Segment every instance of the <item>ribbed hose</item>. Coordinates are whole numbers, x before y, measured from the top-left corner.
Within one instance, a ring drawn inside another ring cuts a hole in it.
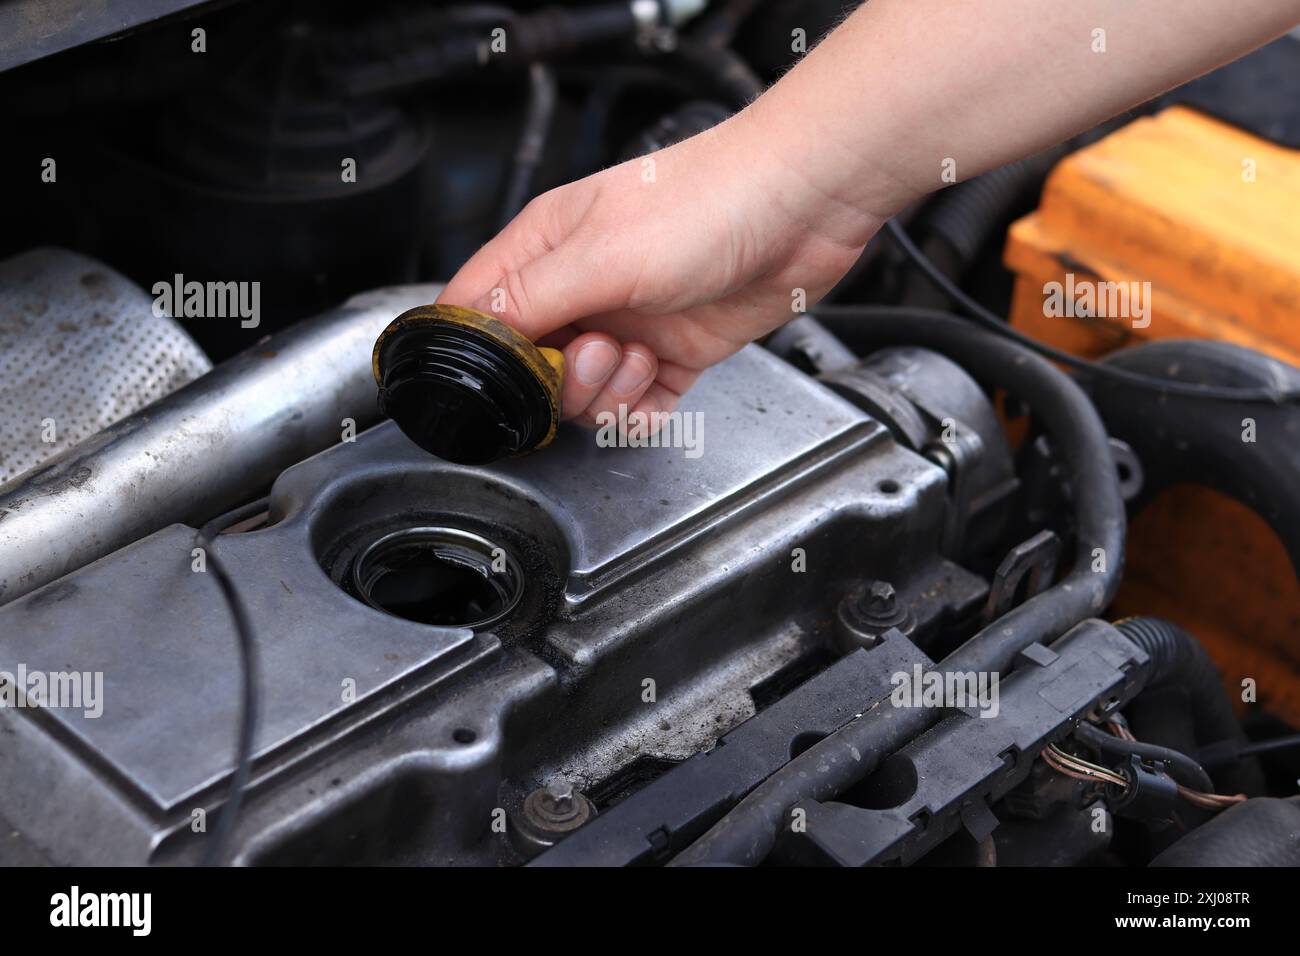
[[[1007,672],[1019,652],[1034,642],[1050,642],[1081,621],[1103,612],[1119,586],[1124,555],[1126,516],[1105,428],[1080,388],[1054,365],[1023,347],[949,315],[924,310],[840,307],[816,312],[834,332],[853,346],[918,345],[949,355],[985,384],[1005,387],[1026,402],[1050,434],[1071,483],[1077,541],[1072,569],[1065,579],[996,620],[935,667],[937,671]],[[889,755],[937,722],[945,713],[939,708],[899,708],[880,703],[812,747],[771,776],[673,861],[672,865],[732,863],[755,866],[768,855],[792,805],[804,799],[830,800],[869,774]]]
[[[1253,795],[1263,792],[1265,783],[1259,759],[1242,752],[1250,743],[1233,711],[1231,700],[1209,655],[1195,637],[1168,620],[1149,617],[1134,617],[1116,623],[1119,630],[1152,658],[1152,669],[1142,695],[1130,707],[1127,716],[1142,737],[1191,754],[1211,773],[1219,789],[1225,792],[1243,792]]]
[[[963,269],[970,266],[982,250],[1016,209],[1041,182],[1065,150],[1059,147],[989,171],[972,179],[954,185],[938,194],[924,213],[922,227],[929,236],[942,238],[950,247]]]
[[[1196,741],[1201,745],[1244,738],[1215,666],[1200,642],[1186,631],[1169,621],[1152,617],[1132,617],[1117,622],[1116,628],[1152,658],[1152,670],[1145,689],[1152,690],[1163,687],[1182,686],[1195,703],[1192,710]]]

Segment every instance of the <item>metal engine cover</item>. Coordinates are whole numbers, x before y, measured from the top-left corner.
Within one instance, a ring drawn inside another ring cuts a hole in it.
[[[703,415],[703,454],[689,458],[681,448],[603,448],[589,432],[567,425],[547,451],[486,468],[457,467],[429,457],[387,422],[288,469],[273,486],[268,528],[218,536],[212,555],[227,570],[252,618],[260,670],[255,772],[236,834],[235,860],[249,864],[332,862],[483,863],[514,859],[494,820],[517,812],[526,793],[560,772],[602,805],[663,768],[708,748],[830,654],[828,637],[837,603],[855,581],[887,577],[909,601],[928,600],[933,615],[965,612],[983,597],[980,585],[941,557],[948,480],[941,469],[896,444],[881,424],[769,353],[752,345],[703,376],[681,410]],[[102,714],[49,707],[0,707],[0,771],[7,783],[7,855],[55,863],[179,863],[201,853],[205,820],[223,801],[233,765],[241,682],[233,623],[212,574],[197,569],[195,530],[175,524],[0,608],[0,671],[102,673]],[[498,545],[517,563],[524,589],[512,613],[488,630],[421,624],[376,609],[347,591],[348,563],[360,547],[394,531],[432,525],[468,530]]]

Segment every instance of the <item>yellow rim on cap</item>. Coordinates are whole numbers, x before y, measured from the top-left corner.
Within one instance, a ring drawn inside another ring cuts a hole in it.
[[[560,418],[560,398],[563,384],[564,360],[562,352],[554,348],[539,347],[511,326],[489,315],[467,307],[442,304],[431,304],[413,308],[396,317],[378,336],[372,352],[372,374],[377,384],[383,384],[379,363],[381,349],[385,340],[396,331],[415,325],[430,323],[451,324],[469,328],[495,341],[517,357],[540,384],[550,403],[551,420],[548,432],[530,451],[544,448],[554,439]]]

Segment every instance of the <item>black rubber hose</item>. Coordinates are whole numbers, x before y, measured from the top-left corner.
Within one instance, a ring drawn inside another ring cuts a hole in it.
[[[1126,759],[1135,755],[1145,761],[1157,761],[1167,764],[1169,774],[1178,782],[1189,788],[1205,793],[1214,793],[1214,786],[1207,772],[1192,758],[1174,749],[1136,741],[1129,741],[1112,735],[1087,722],[1079,724],[1074,733],[1076,739],[1108,757]]]
[[[691,32],[691,39],[704,45],[717,48],[730,48],[741,25],[754,11],[762,0],[728,0],[718,5],[701,19]]]
[[[984,629],[935,667],[939,671],[1007,671],[1020,651],[1032,643],[1051,641],[1082,620],[1101,614],[1115,595],[1122,573],[1126,525],[1125,510],[1106,432],[1085,393],[1054,365],[1020,346],[946,313],[882,307],[840,307],[815,310],[816,317],[852,346],[920,345],[940,352],[959,362],[984,384],[1005,387],[1026,402],[1050,434],[1071,479],[1077,539],[1073,569],[1060,583],[1023,603]],[[673,866],[729,863],[757,865],[769,854],[790,806],[804,799],[831,800],[874,770],[882,760],[945,716],[940,708],[900,708],[881,703],[813,746],[764,781],[706,833],[671,862]],[[1097,548],[1105,557],[1099,565]]]
[[[558,96],[558,86],[555,76],[549,67],[541,63],[533,63],[529,69],[529,98],[525,117],[501,207],[498,228],[504,228],[524,207],[533,194],[536,173],[543,160]]]
[[[336,42],[342,52],[334,55],[345,64],[330,74],[330,79],[348,96],[376,96],[420,84],[480,70],[489,65],[495,68],[521,68],[532,63],[556,61],[579,50],[635,38],[639,26],[630,4],[616,2],[579,7],[552,5],[525,14],[492,5],[456,6],[417,17],[422,29],[403,30],[403,22],[385,23],[358,42],[352,33],[344,33]],[[487,26],[497,23],[508,29],[508,45],[499,53],[484,54]],[[367,56],[349,58],[348,51],[358,45],[375,50]],[[394,30],[408,41],[402,49],[391,49]],[[441,23],[445,27],[423,36],[424,28]]]
[[[1026,602],[971,639],[943,662],[950,669],[1005,670],[1024,647],[1038,640],[1055,638],[1079,621],[1100,614],[1112,600],[1120,582],[1124,557],[1126,514],[1106,430],[1089,399],[1075,382],[1050,362],[1014,342],[989,333],[956,316],[936,311],[878,306],[818,306],[815,317],[854,350],[909,344],[934,349],[959,363],[984,385],[1004,388],[1021,399],[1049,433],[1060,453],[1071,490],[1076,539],[1074,566],[1069,576],[1054,588]],[[1103,570],[1091,571],[1097,561]]]
[[[764,84],[743,58],[729,48],[717,48],[683,38],[672,52],[663,56],[658,61],[665,67],[686,76],[703,88],[701,95],[719,100],[736,110],[742,109],[763,92]]]
[[[1053,166],[1068,150],[1064,147],[1056,147],[1041,153],[994,169],[941,191],[924,211],[922,227],[931,238],[938,237],[948,244],[963,271],[973,264],[980,252],[994,237],[1016,210],[1041,183]]]
[[[1177,841],[1151,861],[1151,867],[1231,867],[1300,866],[1300,796],[1287,799],[1257,798],[1232,806]]]
[[[1181,686],[1195,704],[1193,708],[1194,734],[1198,745],[1210,745],[1226,741],[1245,741],[1245,737],[1221,682],[1217,669],[1199,640],[1170,621],[1151,617],[1133,617],[1116,622],[1117,629],[1152,658],[1152,667],[1145,689],[1152,690],[1163,687]]]
[[[1144,499],[1171,485],[1189,482],[1214,489],[1236,499],[1268,522],[1288,550],[1294,572],[1300,576],[1300,495],[1295,494],[1300,474],[1300,408],[1293,404],[1271,407],[1245,402],[1206,400],[1171,391],[1137,390],[1121,382],[1094,380],[1088,386],[1110,433],[1128,444],[1144,463]],[[1120,350],[1107,357],[1102,365],[1146,377],[1162,377],[1182,387],[1213,387],[1226,392],[1269,390],[1294,394],[1300,392],[1300,368],[1247,348],[1220,341],[1163,339]]]

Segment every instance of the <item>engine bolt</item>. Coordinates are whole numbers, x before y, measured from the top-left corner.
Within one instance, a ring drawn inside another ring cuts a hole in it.
[[[865,608],[870,615],[882,617],[890,616],[894,613],[897,602],[896,592],[892,584],[884,581],[873,581],[865,595]]]
[[[556,776],[527,796],[520,811],[510,815],[512,843],[523,856],[531,858],[553,845],[564,836],[583,825],[596,815],[595,806],[564,776]]]
[[[571,817],[577,804],[575,798],[575,790],[571,782],[563,777],[555,777],[543,789],[539,798],[540,804],[548,814],[557,817]]]
[[[836,630],[840,645],[847,650],[863,647],[874,647],[885,632],[896,627],[905,634],[910,634],[915,628],[915,619],[909,607],[901,600],[894,586],[888,581],[874,580],[844,596],[837,609]]]

